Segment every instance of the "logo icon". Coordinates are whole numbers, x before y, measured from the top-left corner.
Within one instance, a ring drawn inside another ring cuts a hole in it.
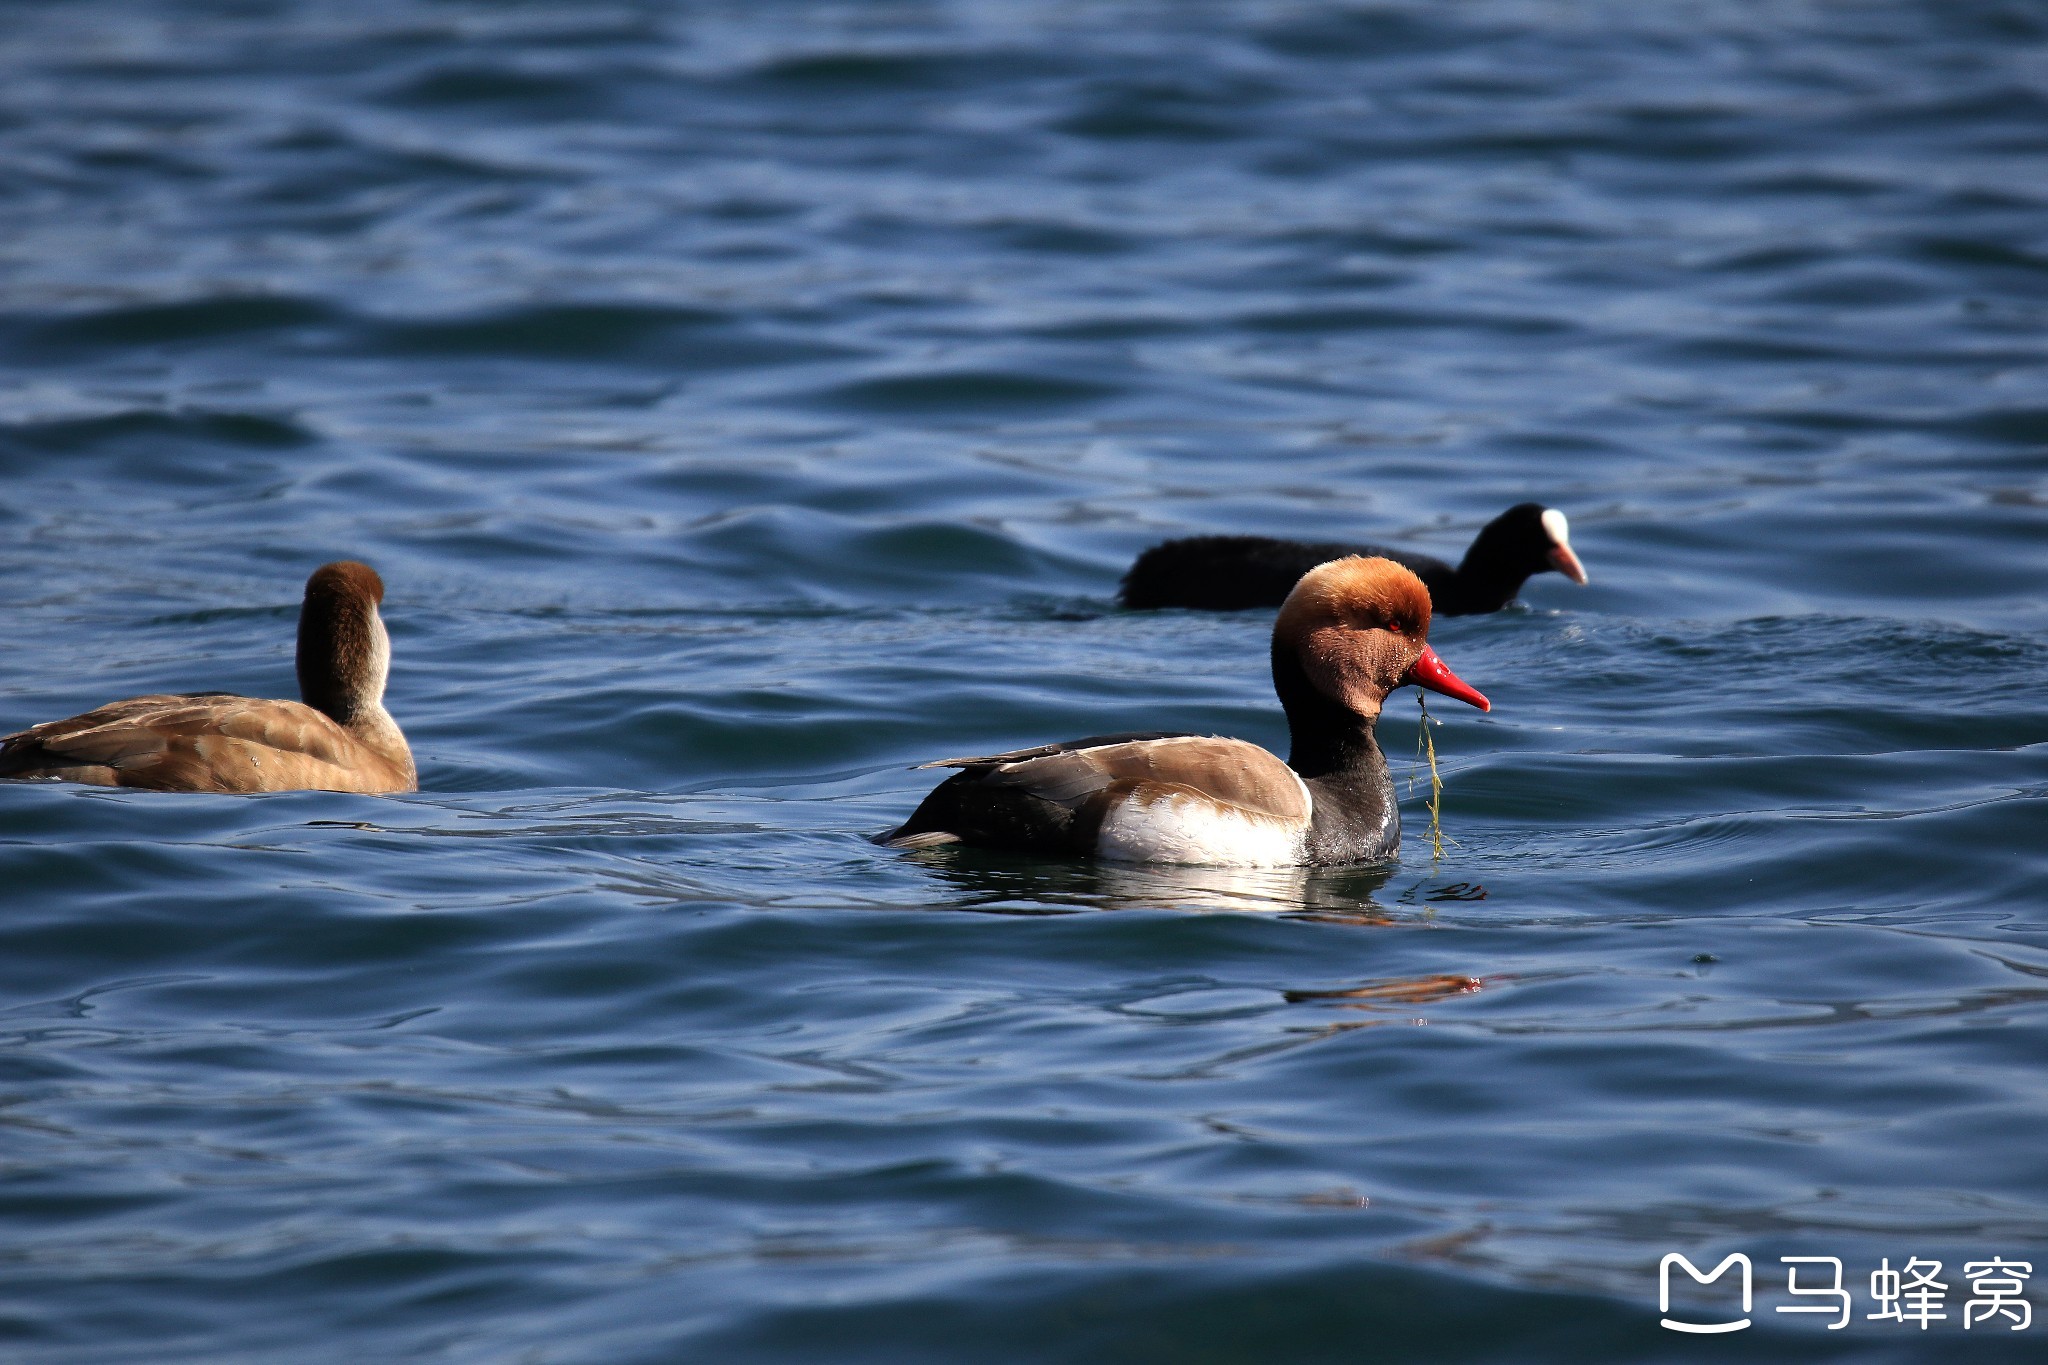
[[[1659,1300],[1662,1326],[1673,1331],[1696,1334],[1720,1334],[1744,1329],[1752,1324],[1747,1316],[1737,1320],[1717,1323],[1691,1323],[1670,1318],[1670,1274],[1674,1264],[1682,1268],[1696,1282],[1703,1285],[1717,1280],[1733,1266],[1740,1265],[1741,1308],[1746,1315],[1752,1310],[1752,1266],[1749,1258],[1743,1253],[1731,1253],[1709,1273],[1703,1273],[1681,1253],[1671,1253],[1664,1256],[1659,1267]]]

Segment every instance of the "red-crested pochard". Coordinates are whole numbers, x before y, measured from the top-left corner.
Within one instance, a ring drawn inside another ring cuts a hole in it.
[[[299,623],[296,666],[302,702],[256,699],[219,692],[135,697],[0,737],[0,778],[57,780],[171,791],[230,792],[313,790],[382,793],[417,790],[415,765],[405,737],[382,704],[391,651],[378,608],[385,592],[380,577],[365,564],[343,561],[317,569],[307,582]]]
[[[1412,683],[1490,710],[1488,699],[1456,677],[1426,642],[1431,616],[1429,593],[1413,572],[1384,558],[1347,557],[1315,567],[1293,586],[1275,622],[1271,654],[1274,683],[1290,727],[1291,751],[1287,762],[1250,742],[1222,737],[1169,734],[1118,734],[924,765],[963,769],[933,790],[903,825],[882,838],[895,847],[922,848],[957,842],[1021,851],[1090,855],[1118,861],[1263,866],[1354,863],[1387,857],[1399,850],[1399,813],[1386,763],[1374,729],[1388,691]]]
[[[1119,600],[1129,609],[1174,608],[1229,610],[1279,605],[1303,575],[1318,564],[1351,555],[1388,558],[1409,567],[1427,585],[1436,615],[1449,616],[1495,612],[1514,599],[1529,576],[1554,570],[1583,586],[1589,578],[1570,544],[1568,522],[1563,512],[1532,502],[1512,507],[1482,528],[1458,566],[1425,554],[1378,546],[1343,543],[1313,543],[1254,536],[1204,536],[1168,541],[1142,552],[1122,581]]]

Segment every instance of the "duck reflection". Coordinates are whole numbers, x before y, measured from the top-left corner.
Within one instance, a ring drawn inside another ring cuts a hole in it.
[[[1156,864],[1134,864],[1042,858],[955,845],[907,854],[958,894],[954,908],[985,913],[1037,915],[1112,909],[1159,909],[1256,913],[1374,925],[1392,924],[1393,916],[1373,898],[1394,872],[1388,865],[1347,867],[1238,867]]]
[[[1286,919],[1375,927],[1424,922],[1434,914],[1427,878],[1400,886],[1391,910],[1376,899],[1399,868],[1389,865],[1329,868],[1259,868],[1121,864],[1045,858],[953,845],[906,854],[954,892],[946,908],[989,914],[1046,915],[1137,909],[1267,914]],[[1202,1060],[1182,1075],[1206,1073],[1253,1057],[1297,1048],[1363,1028],[1423,1022],[1416,1009],[1482,991],[1487,979],[1460,972],[1366,979],[1350,985],[1310,988],[1269,987],[1279,1032]],[[1484,889],[1455,882],[1448,900],[1483,898]]]
[[[1484,983],[1480,978],[1461,974],[1429,974],[1406,978],[1387,979],[1347,988],[1320,990],[1288,990],[1283,994],[1288,1003],[1341,1002],[1337,1007],[1364,1010],[1429,1003],[1482,990]]]

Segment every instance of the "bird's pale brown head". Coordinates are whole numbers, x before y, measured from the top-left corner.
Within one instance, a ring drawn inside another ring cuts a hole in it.
[[[1405,567],[1388,559],[1353,556],[1324,563],[1301,578],[1285,601],[1275,622],[1275,648],[1292,650],[1314,688],[1360,716],[1377,717],[1387,693],[1409,683],[1435,690],[1489,711],[1488,699],[1456,677],[1427,644],[1432,602],[1425,584]]]
[[[306,585],[306,595],[309,600],[318,596],[360,600],[367,599],[372,605],[381,605],[384,597],[384,585],[379,575],[367,565],[356,561],[337,561],[322,566],[310,576]]]

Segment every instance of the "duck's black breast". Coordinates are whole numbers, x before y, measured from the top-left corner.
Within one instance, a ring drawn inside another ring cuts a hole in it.
[[[1314,818],[1304,847],[1308,862],[1319,865],[1342,865],[1383,860],[1399,853],[1401,832],[1398,805],[1390,777],[1381,758],[1374,773],[1347,773],[1341,780],[1315,779],[1306,782],[1314,804]]]

